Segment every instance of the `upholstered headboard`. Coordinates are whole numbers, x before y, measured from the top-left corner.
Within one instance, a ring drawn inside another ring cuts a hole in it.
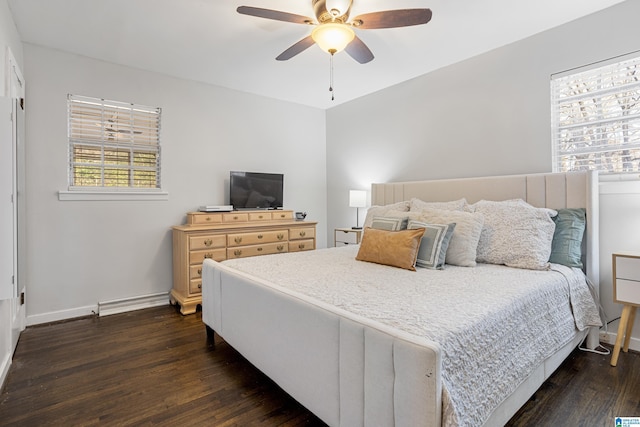
[[[585,207],[587,216],[586,239],[586,253],[585,274],[595,284],[599,284],[599,234],[598,230],[599,220],[598,178],[597,171],[586,172],[550,173],[469,178],[373,184],[371,193],[372,205],[384,205],[410,199],[414,197],[428,202],[457,200],[464,197],[470,203],[482,200],[496,200],[522,199],[534,206],[556,209]]]

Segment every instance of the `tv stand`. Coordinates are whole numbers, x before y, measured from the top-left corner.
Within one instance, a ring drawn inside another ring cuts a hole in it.
[[[180,305],[182,315],[194,313],[202,302],[201,293],[202,281],[201,277],[202,263],[205,258],[210,258],[216,261],[237,258],[288,252],[312,250],[316,248],[316,222],[296,221],[292,210],[243,210],[228,212],[187,212],[187,225],[173,226],[173,288],[170,295],[171,305]]]

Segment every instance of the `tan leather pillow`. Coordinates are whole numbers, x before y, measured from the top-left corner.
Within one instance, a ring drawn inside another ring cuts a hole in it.
[[[415,271],[415,265],[421,240],[425,230],[424,228],[398,231],[391,231],[366,228],[365,232],[362,239],[356,260],[364,261],[387,265]]]

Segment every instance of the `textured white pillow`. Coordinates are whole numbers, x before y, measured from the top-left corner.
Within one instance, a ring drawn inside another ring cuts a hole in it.
[[[462,211],[467,204],[466,199],[463,198],[458,200],[445,202],[426,202],[420,199],[416,198],[411,198],[409,211],[420,211],[424,209],[436,209],[449,210]]]
[[[456,223],[449,245],[446,252],[446,263],[451,265],[466,266],[472,267],[476,265],[476,251],[483,225],[484,219],[482,214],[451,210],[433,209],[422,209],[419,220],[428,223],[443,224]]]
[[[540,270],[548,269],[555,224],[551,218],[558,212],[544,208],[536,208],[521,200],[501,202],[481,200],[473,205],[475,212],[483,214],[485,219],[477,250],[477,261],[485,263],[502,264],[512,267]]]
[[[396,203],[382,206],[372,206],[368,209],[363,227],[364,228],[371,227],[372,222],[374,217],[384,217],[386,213],[393,212],[409,212],[409,203],[410,202],[406,201]]]

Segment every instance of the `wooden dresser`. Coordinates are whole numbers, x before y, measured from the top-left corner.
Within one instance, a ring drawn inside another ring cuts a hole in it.
[[[192,212],[187,214],[187,225],[173,226],[173,288],[170,295],[171,305],[180,304],[182,314],[190,314],[195,312],[198,304],[202,303],[201,292],[202,281],[201,274],[203,259],[208,258],[218,261],[229,259],[289,252],[311,250],[316,248],[316,222],[294,220],[293,211],[280,210],[272,211],[261,210],[207,213],[201,212]]]

